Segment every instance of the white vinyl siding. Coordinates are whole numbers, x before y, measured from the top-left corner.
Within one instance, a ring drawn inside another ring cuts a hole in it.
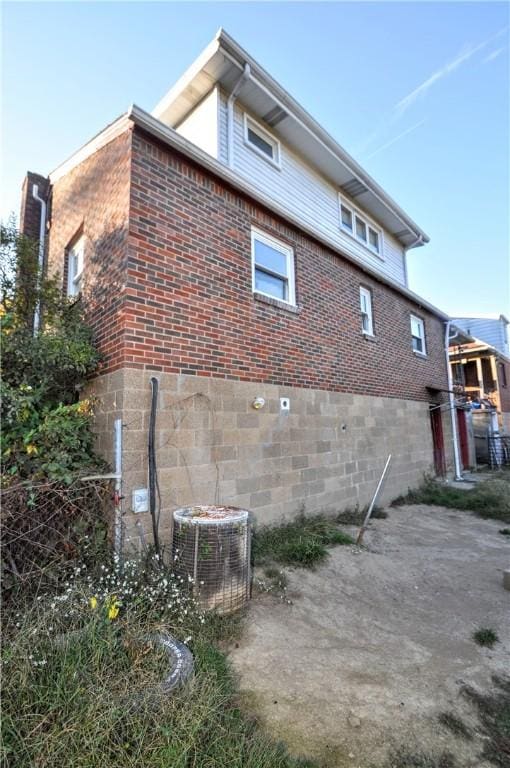
[[[426,354],[425,333],[424,320],[414,315],[410,315],[410,320],[413,352],[424,355]]]
[[[252,228],[252,287],[253,291],[289,304],[295,305],[294,274],[294,259],[293,248],[258,229]]]
[[[360,305],[362,321],[362,332],[367,335],[374,336],[373,324],[372,297],[371,290],[362,286],[360,288]]]
[[[68,297],[72,297],[76,296],[81,292],[82,286],[82,279],[84,260],[84,239],[82,235],[68,250],[67,259],[67,293]]]
[[[276,167],[246,145],[244,137],[244,112],[236,102],[234,117],[234,170],[258,191],[272,199],[294,216],[298,216],[304,223],[330,242],[332,246],[364,262],[402,285],[406,285],[403,248],[397,240],[385,231],[379,242],[381,254],[377,255],[370,248],[342,229],[339,222],[340,215],[338,189],[282,143],[280,147],[280,168]],[[220,159],[226,163],[226,99],[222,93],[220,103]]]

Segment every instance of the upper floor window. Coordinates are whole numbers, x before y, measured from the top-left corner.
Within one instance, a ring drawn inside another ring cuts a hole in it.
[[[412,347],[415,352],[425,355],[426,353],[424,320],[412,314],[410,318],[412,341]]]
[[[340,207],[340,214],[341,228],[366,246],[368,249],[381,256],[381,232],[362,215],[345,201],[341,198]]]
[[[84,257],[84,237],[80,236],[69,248],[67,254],[67,295],[70,297],[76,296],[81,292],[82,286],[82,280]]]
[[[360,286],[360,305],[362,320],[362,333],[369,335],[374,335],[373,326],[372,303],[372,297],[370,289]]]
[[[286,244],[256,229],[252,229],[252,267],[253,291],[260,293],[290,304],[295,305],[294,270],[294,258],[293,249]]]
[[[247,145],[268,160],[280,168],[280,143],[267,131],[263,128],[245,113],[244,116],[244,140]]]

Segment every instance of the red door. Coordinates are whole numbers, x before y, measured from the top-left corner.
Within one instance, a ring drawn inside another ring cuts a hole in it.
[[[436,474],[443,476],[446,474],[446,465],[444,443],[441,412],[440,407],[432,406],[430,411],[434,456],[434,462]]]
[[[462,409],[456,409],[460,449],[462,468],[467,470],[469,467],[469,453],[468,436],[465,411]]]

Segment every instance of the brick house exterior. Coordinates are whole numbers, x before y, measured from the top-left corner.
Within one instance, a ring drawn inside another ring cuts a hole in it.
[[[110,462],[113,457],[113,421],[122,418],[123,527],[125,547],[136,547],[143,538],[150,539],[149,514],[132,512],[131,491],[147,486],[147,436],[152,376],[159,380],[160,392],[157,416],[157,466],[161,497],[162,538],[170,534],[172,509],[192,503],[226,503],[248,508],[262,521],[368,503],[388,452],[393,454],[392,468],[383,493],[385,502],[418,483],[433,466],[433,445],[429,409],[443,402],[448,385],[444,347],[445,315],[377,272],[352,260],[261,200],[171,130],[127,114],[50,178],[46,257],[48,269],[67,283],[67,252],[79,234],[85,239],[82,297],[106,363],[88,389],[100,399],[96,421],[99,449]],[[253,226],[293,249],[296,301],[292,306],[252,290],[251,234]],[[360,286],[371,290],[374,336],[360,332]],[[427,355],[416,354],[411,344],[410,315],[423,320]],[[448,463],[450,418],[446,409],[441,418]],[[290,410],[281,411],[281,397],[289,398]],[[260,411],[253,408],[255,397],[266,401]]]

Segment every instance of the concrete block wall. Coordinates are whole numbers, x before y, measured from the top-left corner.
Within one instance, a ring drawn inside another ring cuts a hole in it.
[[[394,458],[381,501],[386,502],[420,483],[425,472],[432,472],[432,437],[427,403],[395,398],[388,398],[176,374],[157,373],[160,389],[157,417],[157,464],[162,503],[161,514],[161,540],[170,541],[172,510],[184,505],[204,503],[230,504],[250,509],[259,523],[273,523],[296,516],[300,512],[337,511],[369,502],[389,452]],[[123,420],[123,496],[124,544],[129,550],[140,547],[140,524],[148,541],[152,540],[149,514],[131,512],[131,491],[148,486],[147,447],[151,391],[150,379],[155,373],[127,368],[103,376],[92,383],[89,389],[105,403],[98,413],[98,443],[107,458],[113,457],[113,420],[120,414]],[[259,412],[251,406],[255,397],[264,397],[266,404]],[[280,397],[290,397],[290,412],[280,411]]]

